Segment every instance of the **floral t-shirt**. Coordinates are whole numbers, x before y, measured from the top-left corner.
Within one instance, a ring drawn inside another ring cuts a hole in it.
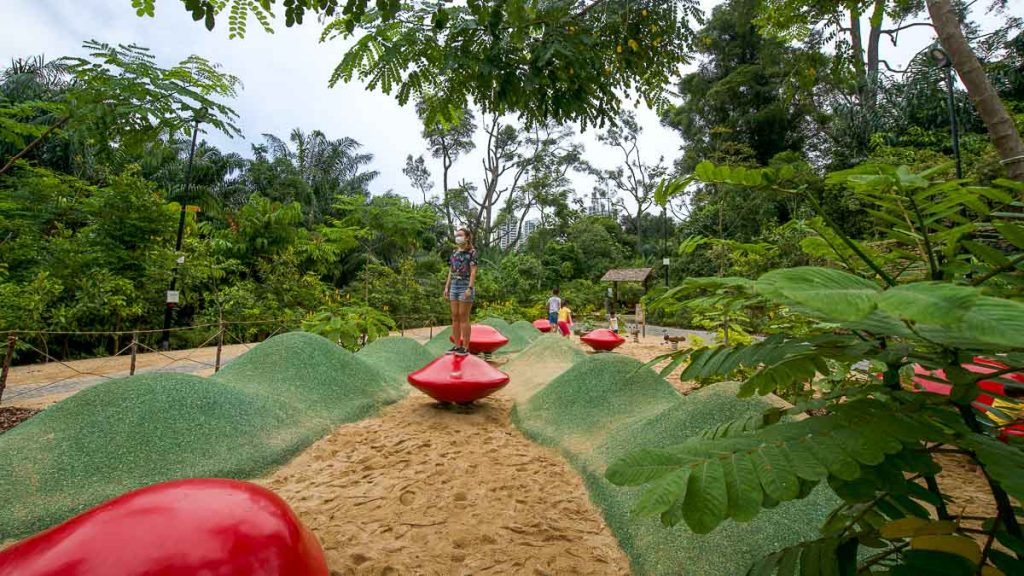
[[[471,271],[471,267],[477,265],[477,255],[475,249],[467,251],[458,250],[453,253],[449,260],[450,271],[453,278],[465,279],[469,279]]]

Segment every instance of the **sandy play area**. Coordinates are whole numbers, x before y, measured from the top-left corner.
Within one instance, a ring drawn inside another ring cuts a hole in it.
[[[485,400],[472,410],[442,409],[417,391],[376,418],[340,427],[261,483],[281,495],[320,539],[333,574],[629,574],[628,560],[589,499],[580,478],[560,456],[527,440],[509,423],[510,400],[502,393]]]

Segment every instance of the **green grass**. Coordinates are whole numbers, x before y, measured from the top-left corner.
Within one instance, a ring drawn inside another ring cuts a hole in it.
[[[531,324],[533,323],[523,320],[519,320],[511,324],[512,329],[523,335],[529,342],[532,342],[544,334]]]
[[[254,478],[279,465],[337,425],[366,417],[406,394],[406,388],[370,363],[317,335],[292,333],[274,337],[234,361],[212,379],[180,374],[151,374],[105,382],[72,396],[0,436],[0,541],[24,536],[53,525],[95,505],[130,490],[165,480],[193,477]]]
[[[436,356],[423,345],[412,339],[401,337],[386,337],[374,341],[357,352],[355,356],[369,363],[385,374],[403,390],[407,390],[406,376],[431,362]]]
[[[636,361],[619,355],[598,355],[586,357],[513,410],[513,420],[531,439],[560,449],[582,476],[592,499],[601,509],[604,517],[630,559],[634,573],[641,575],[742,575],[754,560],[794,543],[818,536],[818,528],[838,500],[825,485],[820,487],[806,499],[784,503],[771,510],[764,510],[753,522],[742,524],[727,520],[709,535],[695,535],[683,524],[665,529],[657,519],[635,517],[631,513],[641,489],[616,487],[603,479],[607,465],[637,448],[670,446],[691,437],[700,430],[765,409],[769,404],[765,399],[737,399],[735,384],[719,384],[684,397],[677,394],[665,381]]]

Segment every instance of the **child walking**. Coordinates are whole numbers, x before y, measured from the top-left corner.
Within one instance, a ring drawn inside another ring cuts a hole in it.
[[[460,228],[455,235],[456,249],[449,259],[449,271],[445,286],[445,296],[450,302],[452,321],[452,337],[455,345],[447,352],[462,356],[467,356],[471,333],[470,314],[475,298],[475,291],[474,287],[477,268],[477,254],[472,242],[472,235],[466,228]]]
[[[563,336],[568,337],[570,333],[570,329],[573,323],[572,312],[566,300],[561,300],[561,306],[558,312],[558,322],[557,324],[560,331]]]
[[[558,321],[558,314],[562,304],[560,296],[560,289],[556,287],[552,291],[552,295],[548,300],[548,320],[552,328],[556,328]]]

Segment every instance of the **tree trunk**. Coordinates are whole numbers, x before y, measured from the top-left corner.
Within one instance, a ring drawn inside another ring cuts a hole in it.
[[[850,11],[850,28],[852,57],[857,83],[858,91],[862,91],[866,83],[866,79],[864,65],[864,53],[860,27],[860,19],[861,15],[859,9],[855,6]]]
[[[880,63],[879,48],[881,34],[884,17],[885,0],[876,0],[869,22],[870,27],[867,54],[867,70],[866,83],[864,87],[864,94],[865,100],[863,104],[870,109],[874,109],[877,103],[877,98],[879,83],[879,67]]]
[[[980,63],[963,35],[958,17],[950,0],[927,0],[928,9],[941,45],[949,56],[956,71],[981,117],[1011,179],[1024,182],[1024,146],[1013,120],[1003,105]]]
[[[41,135],[10,159],[0,170],[0,174],[4,173],[8,170],[19,160],[25,156],[55,131],[65,125],[71,119],[70,115],[62,118],[56,123],[45,130]]]

